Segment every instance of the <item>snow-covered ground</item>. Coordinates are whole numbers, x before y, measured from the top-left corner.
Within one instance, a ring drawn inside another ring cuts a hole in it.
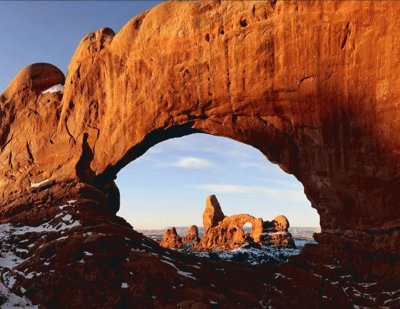
[[[23,271],[18,270],[18,266],[29,260],[32,256],[28,255],[30,251],[35,245],[35,241],[39,240],[47,234],[56,233],[63,233],[67,230],[80,226],[80,222],[74,219],[66,212],[62,211],[53,219],[38,226],[17,226],[10,224],[0,224],[0,241],[1,245],[0,252],[0,308],[35,308],[28,298],[18,296],[11,291],[14,287],[17,275],[22,276],[28,279],[41,274],[32,271],[28,268]],[[63,205],[58,207],[62,210],[69,205]],[[25,292],[24,288],[20,287],[21,295]]]
[[[287,248],[279,248],[271,246],[262,246],[259,248],[244,248],[236,249],[229,251],[218,252],[200,251],[193,251],[182,249],[180,251],[195,255],[201,257],[213,259],[217,260],[238,261],[248,263],[253,265],[264,264],[269,264],[285,262],[291,256],[300,254],[301,250],[300,248],[295,249]]]
[[[321,230],[318,228],[293,227],[288,230],[292,233],[297,249],[287,248],[281,248],[270,246],[262,246],[258,248],[241,248],[230,251],[218,252],[194,251],[187,248],[180,249],[179,251],[189,254],[193,254],[200,257],[215,259],[219,260],[238,261],[248,263],[253,265],[262,264],[268,264],[286,262],[290,256],[292,256],[300,254],[304,246],[308,243],[316,243],[313,239],[312,235]],[[141,232],[145,235],[157,241],[162,240],[162,235],[165,230],[142,230]],[[187,227],[176,228],[179,235],[182,237],[186,234]],[[201,237],[203,232],[203,228],[199,228],[199,236]]]

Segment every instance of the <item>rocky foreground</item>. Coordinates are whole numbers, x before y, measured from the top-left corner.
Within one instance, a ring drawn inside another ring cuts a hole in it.
[[[0,257],[1,272],[0,301],[3,306],[28,306],[38,305],[42,308],[76,308],[84,304],[89,308],[287,308],[352,308],[357,305],[371,307],[382,306],[390,308],[400,305],[400,291],[392,281],[378,281],[356,275],[350,265],[337,259],[338,254],[331,247],[312,244],[306,245],[302,254],[291,258],[289,263],[262,265],[191,255],[160,247],[158,243],[134,231],[130,225],[122,219],[111,214],[102,204],[102,200],[88,197],[99,196],[96,189],[86,185],[71,185],[67,187],[58,186],[40,192],[52,201],[38,205],[30,211],[32,225],[10,224],[0,224],[0,238],[2,242]],[[57,187],[57,196],[63,196],[61,188],[68,192],[68,199],[53,199],[48,197],[55,193]],[[83,200],[78,196],[87,196]]]

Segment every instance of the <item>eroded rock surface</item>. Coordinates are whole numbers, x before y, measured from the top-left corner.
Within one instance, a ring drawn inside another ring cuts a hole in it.
[[[163,237],[160,243],[160,246],[167,248],[180,248],[182,245],[182,238],[178,235],[175,227],[171,227],[164,232]]]
[[[266,245],[271,245],[281,247],[295,247],[295,243],[291,234],[288,230],[290,226],[288,219],[285,216],[281,215],[276,217],[271,221],[267,221],[263,222],[263,231],[264,233],[262,237],[262,243]]]
[[[243,294],[217,299],[228,303],[231,308],[249,298],[246,308],[264,304],[279,307],[321,307],[338,300],[341,307],[367,306],[398,306],[398,292],[387,287],[399,287],[397,280],[400,276],[400,158],[400,113],[397,106],[400,99],[400,63],[397,51],[400,44],[400,2],[392,1],[176,1],[164,3],[134,18],[116,34],[110,29],[104,28],[89,34],[81,41],[69,65],[64,92],[48,93],[41,91],[64,80],[62,73],[51,65],[35,65],[24,70],[14,79],[0,97],[0,223],[39,226],[59,214],[51,205],[60,200],[72,200],[72,192],[60,190],[64,186],[91,186],[93,190],[80,190],[76,196],[88,206],[80,214],[87,219],[82,228],[65,231],[69,243],[72,248],[84,245],[87,235],[83,232],[92,225],[94,218],[103,218],[102,228],[109,230],[110,239],[129,232],[115,216],[119,208],[118,191],[113,182],[119,170],[143,154],[153,145],[169,138],[200,132],[228,137],[255,147],[302,183],[307,197],[319,212],[322,232],[316,237],[319,245],[306,247],[299,261],[282,267],[293,281],[266,275],[268,288],[260,292],[252,286]],[[72,307],[103,305],[104,291],[115,291],[112,305],[124,305],[130,294],[121,294],[121,280],[131,278],[128,271],[122,271],[111,278],[107,269],[113,265],[118,269],[146,269],[134,294],[147,299],[153,289],[180,298],[166,287],[179,276],[174,268],[155,257],[141,265],[126,261],[127,253],[119,255],[108,248],[110,260],[104,261],[101,254],[95,256],[93,266],[96,276],[88,278],[85,264],[73,264],[68,270],[63,263],[51,262],[49,272],[42,272],[43,267],[38,250],[26,249],[37,270],[36,277],[22,279],[19,275],[10,287],[15,294],[24,295],[20,287],[30,292],[33,303],[43,303],[50,307],[66,307],[57,298],[76,299]],[[205,292],[210,291],[209,278],[203,278],[204,294],[195,296],[208,304],[216,296]],[[173,277],[164,277],[161,288],[148,277],[158,277],[165,270]],[[55,242],[48,242],[49,253],[63,249]],[[76,279],[66,288],[66,275],[72,273]],[[340,282],[336,287],[313,274]],[[182,297],[193,297],[187,283]],[[353,275],[350,283],[343,283],[340,276]],[[101,252],[105,242],[99,239],[94,242]],[[232,283],[239,273],[229,272],[229,279]],[[166,297],[157,306],[169,304]],[[374,285],[363,286],[367,279]],[[73,216],[74,206],[67,211]],[[156,265],[154,273],[147,270]],[[91,289],[81,289],[86,283]],[[155,305],[147,302],[143,308]],[[324,264],[337,267],[332,270]]]

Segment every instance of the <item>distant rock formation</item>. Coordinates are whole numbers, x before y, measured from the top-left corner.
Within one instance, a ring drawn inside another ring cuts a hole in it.
[[[204,234],[198,249],[229,250],[246,245],[260,244],[265,245],[272,245],[282,247],[289,247],[294,248],[295,244],[291,234],[288,232],[289,222],[287,218],[282,215],[278,216],[272,221],[263,222],[263,218],[256,218],[248,214],[241,214],[229,216],[224,216],[219,203],[215,195],[207,196],[206,205],[203,216],[203,222],[208,224],[204,226]],[[250,233],[244,231],[243,226],[247,223],[251,223],[252,228]]]
[[[206,205],[203,214],[204,233],[200,241],[198,234],[198,230],[197,226],[193,225],[188,228],[186,235],[183,240],[178,236],[175,228],[170,228],[164,234],[160,245],[164,247],[175,248],[180,248],[184,244],[190,244],[195,250],[209,250],[224,251],[246,246],[269,245],[294,248],[296,247],[292,236],[288,231],[289,223],[288,219],[282,215],[278,216],[273,220],[264,222],[262,218],[256,218],[248,214],[240,214],[229,216],[225,216],[215,195],[209,195],[206,200]],[[251,232],[246,232],[243,228],[246,223],[251,223]]]
[[[288,231],[290,225],[288,220],[285,216],[281,215],[276,217],[271,221],[267,221],[263,222],[263,230],[264,234],[263,234],[261,242],[265,245],[272,245],[282,247],[296,247],[292,235]]]
[[[200,241],[200,239],[198,233],[198,227],[195,225],[191,225],[188,229],[185,236],[182,241],[183,241],[183,244],[189,244],[193,246],[191,247],[197,246],[197,245]]]
[[[183,245],[181,237],[178,235],[175,227],[171,227],[164,232],[162,240],[160,243],[160,246],[164,247],[173,248],[179,248]]]
[[[203,213],[203,220],[204,232],[206,233],[208,229],[212,228],[218,225],[219,222],[225,218],[225,216],[215,195],[211,195],[207,197],[206,202],[206,207]]]
[[[202,238],[199,248],[202,249],[230,250],[249,242],[259,242],[263,232],[263,228],[262,226],[263,222],[261,218],[256,218],[247,214],[237,214],[239,215],[228,216],[217,222],[216,226],[206,229]],[[252,224],[252,229],[250,233],[244,232],[243,227],[248,221]]]

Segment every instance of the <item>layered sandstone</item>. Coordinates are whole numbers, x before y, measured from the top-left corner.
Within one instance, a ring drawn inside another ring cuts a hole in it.
[[[377,280],[400,277],[400,192],[397,188],[400,183],[400,113],[397,107],[400,96],[400,63],[397,51],[400,44],[400,3],[395,1],[176,1],[163,3],[133,19],[116,34],[108,27],[89,34],[80,43],[69,65],[64,92],[44,93],[45,88],[64,82],[60,70],[48,64],[37,64],[23,70],[10,84],[0,97],[0,189],[1,193],[0,222],[38,226],[57,214],[52,203],[80,198],[86,204],[81,213],[87,226],[91,225],[89,218],[105,215],[104,226],[113,231],[114,214],[119,210],[119,193],[113,181],[122,168],[143,154],[153,145],[166,139],[199,132],[228,137],[255,147],[302,183],[307,197],[320,214],[321,234],[317,236],[318,245],[305,247],[301,267],[314,267],[332,261],[362,278],[373,278]],[[44,283],[39,287],[40,275],[32,279],[17,278],[16,288],[22,281],[36,292],[35,300],[60,305],[53,294],[48,294]],[[310,289],[283,285],[278,287],[292,295],[303,291],[307,297],[316,299],[322,286],[297,268],[293,276],[308,278]],[[355,297],[333,287],[329,296],[343,300],[343,306],[365,305]],[[92,264],[101,282],[108,282],[107,268],[113,263]],[[71,300],[75,284],[65,291],[65,281],[60,279],[50,287],[63,293]],[[275,295],[275,306],[286,307],[285,299],[275,292],[273,284],[264,295]],[[101,300],[103,295],[97,279],[77,307],[95,291]],[[82,284],[91,279],[69,268]],[[31,251],[37,266],[41,265],[38,251]],[[376,297],[371,307],[383,306],[382,298]],[[67,270],[59,266],[57,276],[64,279]],[[83,227],[76,242],[85,242]],[[127,255],[120,255],[109,260],[114,261]],[[296,304],[303,304],[299,293]],[[259,298],[248,306],[259,305]],[[144,279],[142,287],[152,285]],[[312,304],[327,304],[321,299]],[[60,247],[49,244],[52,251]],[[60,190],[66,186],[75,190]],[[102,249],[102,241],[95,242]],[[384,305],[395,303],[389,299]]]

